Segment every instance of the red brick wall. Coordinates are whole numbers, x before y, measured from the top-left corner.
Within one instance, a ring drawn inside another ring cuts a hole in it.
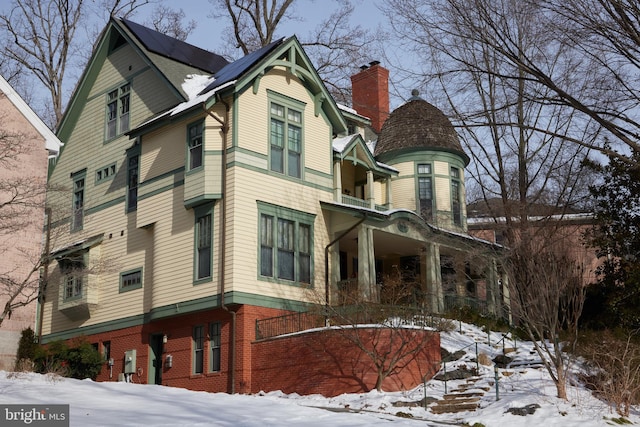
[[[362,351],[338,331],[310,332],[287,337],[255,342],[255,320],[273,317],[288,313],[287,311],[245,305],[232,307],[236,312],[236,380],[233,392],[240,393],[279,390],[304,394],[321,393],[328,396],[349,392],[367,391],[374,388],[377,376],[371,362]],[[125,351],[135,349],[137,372],[132,375],[132,381],[138,383],[154,382],[154,378],[149,379],[150,341],[152,334],[168,335],[162,354],[162,385],[212,392],[231,392],[230,376],[231,362],[231,314],[219,308],[214,310],[177,316],[138,326],[87,336],[88,340],[102,349],[105,341],[109,341],[114,364],[110,371],[106,363],[96,380],[101,381],[116,381],[125,368],[124,357]],[[392,391],[412,388],[421,383],[425,375],[432,376],[439,367],[440,357],[440,341],[438,333],[429,331],[370,328],[357,330],[356,336],[367,345],[398,348],[402,342],[408,343],[406,348],[420,348],[414,356],[405,358],[383,383],[383,390]],[[221,372],[208,372],[210,352],[209,346],[208,325],[212,322],[221,322]],[[194,325],[203,325],[205,330],[204,374],[192,374],[193,330]],[[167,354],[173,357],[172,368],[167,368],[164,364]]]
[[[124,372],[124,351],[135,349],[137,373],[132,376],[132,381],[145,384],[155,380],[148,377],[150,350],[150,338],[153,333],[167,335],[167,342],[164,346],[162,357],[162,385],[214,392],[231,392],[229,371],[231,358],[231,315],[220,308],[209,311],[177,316],[152,322],[144,325],[91,335],[86,337],[91,343],[97,343],[102,351],[104,341],[110,341],[111,349],[110,357],[114,359],[111,375],[109,367],[105,364],[97,379],[99,381],[118,381],[118,374]],[[273,317],[287,313],[287,311],[251,306],[237,306],[236,324],[236,377],[235,392],[244,393],[249,392],[251,387],[251,342],[255,340],[255,319]],[[208,372],[210,352],[208,338],[208,325],[212,322],[221,322],[221,372]],[[204,374],[192,374],[192,340],[193,328],[196,324],[204,326],[205,334],[204,363]],[[171,355],[173,359],[172,368],[167,368],[164,364],[167,355]]]
[[[253,344],[252,392],[280,390],[286,393],[312,394],[319,393],[325,396],[334,396],[344,393],[366,392],[375,388],[377,373],[372,361],[361,348],[385,350],[391,349],[391,355],[406,355],[391,372],[382,384],[382,391],[395,391],[411,389],[421,383],[426,375],[430,379],[440,367],[440,338],[438,332],[409,329],[385,328],[361,328],[311,332],[257,342]],[[358,345],[354,344],[354,340],[359,341]],[[415,354],[409,354],[415,349]]]

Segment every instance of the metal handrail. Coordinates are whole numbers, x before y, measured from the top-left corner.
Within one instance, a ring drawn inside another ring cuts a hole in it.
[[[399,325],[418,325],[431,328],[434,324],[434,316],[420,307],[374,304],[352,305],[336,306],[330,307],[330,311],[306,312],[299,312],[263,319],[257,319],[255,324],[256,334],[256,340],[259,340],[325,326],[327,318],[334,325],[381,323],[392,319]]]

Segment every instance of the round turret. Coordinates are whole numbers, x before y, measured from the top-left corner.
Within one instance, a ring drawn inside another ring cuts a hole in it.
[[[384,122],[375,147],[375,156],[381,156],[386,157],[394,151],[418,148],[431,150],[452,152],[463,157],[466,166],[469,162],[469,157],[464,153],[457,134],[452,124],[441,110],[419,97],[418,90],[412,90],[412,96],[408,102],[394,110]]]

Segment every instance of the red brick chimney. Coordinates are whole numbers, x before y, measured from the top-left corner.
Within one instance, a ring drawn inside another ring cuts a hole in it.
[[[389,71],[385,68],[379,65],[379,61],[373,61],[369,65],[362,66],[360,73],[351,76],[352,88],[352,100],[353,108],[361,115],[371,119],[372,127],[375,132],[379,133],[384,122],[389,115],[389,98],[388,83]]]

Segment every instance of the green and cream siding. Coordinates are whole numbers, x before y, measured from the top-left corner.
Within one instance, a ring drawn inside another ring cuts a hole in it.
[[[366,299],[379,300],[376,265],[388,271],[405,257],[421,259],[420,283],[434,310],[442,309],[443,289],[440,274],[440,253],[460,251],[455,237],[433,244],[431,227],[417,214],[418,164],[430,164],[434,195],[435,225],[447,230],[466,231],[464,210],[459,225],[452,223],[451,168],[459,170],[460,198],[464,201],[464,156],[450,151],[421,149],[390,152],[376,158],[359,133],[348,137],[345,116],[366,125],[367,119],[340,112],[295,38],[284,40],[233,82],[197,103],[189,103],[133,43],[121,43],[114,49],[107,31],[83,77],[58,133],[66,144],[50,177],[50,184],[69,191],[51,192],[48,200],[54,208],[53,255],[43,313],[43,334],[47,340],[141,325],[156,319],[219,307],[222,302],[284,309],[301,310],[308,303],[324,302],[326,289],[330,291],[332,302],[337,301],[340,280],[357,269],[359,290]],[[107,138],[109,93],[128,84],[130,132]],[[67,294],[69,259],[82,261],[82,292]],[[77,176],[85,176],[81,200],[82,226],[71,230],[71,219],[79,196],[72,191]],[[203,150],[196,168],[189,163],[194,135]],[[341,268],[343,252],[349,260],[348,268]],[[203,72],[185,69],[185,77]],[[281,157],[284,161],[284,171],[277,171]]]
[[[420,178],[427,178],[426,182],[431,185],[432,207],[432,214],[430,218],[425,217],[425,221],[438,227],[453,231],[467,232],[464,176],[465,162],[462,157],[454,153],[443,151],[433,151],[422,148],[408,148],[401,151],[379,156],[380,160],[398,171],[397,175],[391,179],[391,194],[393,194],[393,207],[411,210],[421,215]],[[459,214],[454,215],[457,207]]]
[[[78,118],[69,123],[67,146],[50,178],[50,182],[72,188],[70,174],[85,171],[84,207],[83,227],[70,233],[71,191],[65,192],[58,202],[63,206],[56,225],[60,235],[53,244],[59,259],[71,252],[81,252],[87,275],[82,295],[72,301],[62,297],[65,273],[55,261],[51,266],[53,282],[44,309],[43,333],[50,339],[135,325],[157,318],[219,306],[223,271],[225,302],[298,309],[313,297],[314,288],[324,283],[323,247],[330,241],[320,201],[332,201],[334,196],[332,139],[334,132],[344,132],[347,127],[327,94],[322,101],[318,95],[319,81],[309,84],[311,66],[307,65],[306,82],[292,72],[292,66],[267,64],[257,78],[225,93],[223,99],[215,99],[206,110],[200,106],[178,115],[161,117],[131,134],[105,140],[107,93],[125,82],[131,83],[130,104],[132,130],[178,100],[127,44],[90,66],[96,69],[94,78],[86,80],[87,104],[77,111]],[[294,257],[297,268],[306,262],[312,276],[302,281],[298,272],[294,280],[265,275],[261,267],[261,220],[265,215],[295,227]],[[270,131],[272,102],[300,112],[301,134],[300,177],[271,171]],[[210,214],[211,262],[210,277],[196,277],[200,219]],[[188,129],[194,125],[202,126],[203,161],[200,167],[188,171]],[[139,155],[136,207],[128,210],[127,199],[131,185],[128,165],[132,155]],[[275,62],[284,63],[293,58],[300,69],[303,53],[293,39]],[[122,276],[140,270],[141,282],[123,292]],[[115,173],[108,179],[93,179],[96,173],[116,163]],[[299,242],[300,230],[310,233],[307,243]],[[223,223],[223,196],[226,212]]]

